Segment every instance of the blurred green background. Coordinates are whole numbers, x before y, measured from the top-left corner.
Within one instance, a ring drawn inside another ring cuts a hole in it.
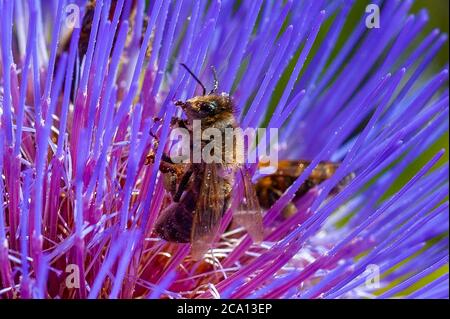
[[[448,35],[449,31],[449,0],[416,0],[413,6],[413,12],[416,12],[423,8],[428,10],[430,20],[425,29],[427,33],[436,27]],[[436,153],[439,149],[444,148],[446,149],[446,153],[444,157],[441,161],[441,164],[448,165],[449,154],[449,135],[448,132],[425,154],[423,154],[423,162],[429,159],[429,157]],[[447,41],[433,63],[433,69],[438,70],[449,64],[449,41]],[[449,266],[447,264],[435,272],[424,278],[411,287],[409,287],[409,291],[403,293],[407,293],[436,279],[444,274],[449,272]],[[423,164],[420,159],[413,164],[417,167],[413,167],[414,171]],[[448,237],[448,233],[443,235]]]
[[[438,28],[444,32],[448,34],[449,30],[449,0],[416,0],[413,6],[412,11],[417,13],[420,9],[424,8],[428,10],[430,19],[428,24],[425,29],[427,33],[433,29]],[[449,45],[448,40],[439,54],[434,64],[437,67],[443,66],[448,63],[449,57]]]

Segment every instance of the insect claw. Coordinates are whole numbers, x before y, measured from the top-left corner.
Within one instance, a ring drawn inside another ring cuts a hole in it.
[[[179,107],[181,107],[182,107],[182,109],[185,104],[184,102],[180,100],[176,100],[175,102],[174,100],[174,104]]]
[[[159,139],[151,129],[149,132],[149,135],[154,139],[152,143],[152,148],[149,153],[146,157],[145,161],[145,165],[149,165],[149,164],[154,162],[155,156],[155,150],[158,148],[159,144]]]
[[[152,149],[149,154],[146,157],[144,164],[147,165],[148,165],[154,162],[155,156],[155,154]]]
[[[150,130],[149,135],[150,133],[150,136],[154,138],[156,140],[158,140],[159,139],[157,135],[154,135],[156,134],[152,132],[154,131]]]

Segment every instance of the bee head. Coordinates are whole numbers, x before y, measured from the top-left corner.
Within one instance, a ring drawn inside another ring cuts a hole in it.
[[[185,102],[177,101],[176,105],[181,107],[185,112],[189,119],[202,119],[210,117],[214,117],[220,114],[226,113],[228,112],[232,113],[233,109],[231,100],[228,94],[223,93],[219,95],[215,94],[210,94],[202,96],[197,96],[188,100]]]
[[[203,84],[197,77],[185,64],[181,63],[181,64],[186,70],[197,82],[203,88],[203,95],[192,98],[185,102],[179,101],[175,102],[175,104],[183,109],[188,117],[193,120],[196,119],[205,119],[218,116],[216,115],[227,113],[233,113],[233,105],[230,97],[227,93],[217,94],[218,86],[217,74],[213,66],[212,68],[211,66],[214,77],[214,88],[206,95],[206,88]]]

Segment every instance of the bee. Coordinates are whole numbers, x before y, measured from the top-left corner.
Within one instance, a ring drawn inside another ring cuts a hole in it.
[[[281,160],[276,164],[278,165],[276,171],[260,178],[256,183],[255,188],[260,206],[265,209],[269,209],[295,181],[311,163],[311,161],[305,160]],[[300,187],[295,194],[293,201],[297,200],[303,196],[313,188],[333,176],[335,172],[338,168],[340,163],[327,161],[322,161],[312,171],[310,175]],[[330,196],[334,195],[338,193],[356,176],[353,172],[342,179],[331,191]],[[283,214],[286,218],[290,217],[297,210],[291,201],[284,210]],[[259,165],[263,168],[268,165]]]
[[[184,164],[174,163],[168,155],[164,154],[159,168],[164,176],[164,185],[171,195],[171,202],[161,213],[155,224],[154,230],[159,237],[169,242],[184,243],[192,243],[191,255],[195,259],[201,257],[210,247],[216,236],[223,215],[231,206],[236,179],[242,187],[243,198],[233,217],[235,221],[246,229],[254,241],[258,242],[263,239],[263,228],[261,210],[255,191],[244,165],[234,161],[206,163],[205,162]],[[237,121],[235,117],[235,107],[229,95],[225,93],[217,94],[218,82],[214,71],[214,87],[207,95],[205,86],[200,81],[185,64],[181,64],[200,85],[203,89],[203,95],[194,97],[185,101],[178,101],[174,103],[186,113],[186,120],[172,119],[172,125],[185,128],[192,134],[193,120],[200,120],[202,129],[215,128],[225,134],[225,129],[238,127]],[[243,151],[233,143],[233,151],[236,156],[230,157],[234,159],[239,158],[236,154]],[[211,140],[202,140],[202,147],[207,144]],[[225,149],[225,138],[221,148]],[[230,155],[222,152],[224,157]]]
[[[84,8],[84,15],[81,24],[81,28],[78,43],[78,57],[80,61],[82,61],[87,52],[93,23],[96,5],[96,0],[88,0]],[[123,6],[131,5],[131,11],[129,17],[127,17],[129,24],[128,33],[126,41],[126,45],[129,45],[132,40],[136,15],[137,1],[133,0],[130,2],[125,2]],[[63,52],[68,52],[70,47],[70,40],[73,32],[69,32],[62,41],[58,54],[57,61]],[[112,21],[116,10],[117,1],[112,1],[110,5],[108,19]],[[148,16],[144,15],[142,23],[142,33],[140,36],[140,42],[142,43],[145,31],[148,24]],[[152,46],[151,44],[147,47],[146,56],[150,57],[152,50]],[[119,27],[124,17],[124,8],[122,8],[122,11],[119,17]],[[114,36],[114,43],[117,36],[117,32]]]
[[[78,42],[76,47],[77,53],[75,74],[81,74],[83,61],[87,53],[92,29],[97,1],[95,0],[88,0],[84,8],[84,10]],[[133,42],[134,33],[137,13],[137,0],[132,0],[130,1],[125,1],[119,15],[118,24],[113,40],[113,48],[116,42],[120,27],[124,20],[129,22],[129,24],[125,44],[125,48],[128,48]],[[69,52],[70,48],[70,43],[72,38],[73,30],[69,30],[63,38],[57,52],[56,61],[57,67],[64,52]],[[140,46],[143,43],[144,37],[148,24],[148,16],[144,14],[142,22],[141,34],[136,38]],[[109,8],[108,20],[112,21],[116,12],[117,1],[111,1]],[[149,43],[146,49],[146,57],[149,58],[152,54],[154,34],[154,30],[152,30]],[[71,102],[74,102],[76,89],[79,83],[73,80],[70,95]],[[126,49],[120,56],[121,63],[126,64],[129,62],[129,55]],[[128,5],[129,9],[129,15],[125,17],[125,10]],[[113,50],[111,48],[109,57],[113,55]]]
[[[94,15],[95,10],[96,0],[88,0],[84,8],[84,13],[81,25],[80,35],[78,41],[78,56],[80,60],[82,60],[87,51]],[[70,42],[72,35],[72,29],[64,38],[60,46],[60,51],[58,54],[57,61],[63,52],[68,52],[70,47]],[[115,1],[111,7],[110,13],[114,13]]]

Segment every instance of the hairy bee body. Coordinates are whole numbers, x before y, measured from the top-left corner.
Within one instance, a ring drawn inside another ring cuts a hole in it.
[[[172,196],[173,202],[163,210],[155,226],[155,231],[161,238],[171,242],[187,243],[193,240],[192,230],[195,226],[194,218],[199,215],[206,217],[207,221],[202,220],[203,228],[199,230],[205,234],[209,232],[211,228],[217,227],[221,217],[229,207],[237,162],[228,163],[225,167],[224,162],[207,164],[203,163],[193,163],[192,160],[190,164],[177,164],[163,163],[161,169],[164,173],[165,186]],[[233,128],[237,127],[233,112],[233,105],[230,98],[226,95],[209,94],[205,96],[199,96],[188,100],[180,105],[186,113],[188,120],[184,121],[175,121],[180,126],[187,129],[192,137],[192,120],[200,120],[202,129],[214,128],[220,131],[224,140],[226,128]],[[201,143],[201,149],[213,140],[203,139]],[[208,110],[201,105],[214,105],[214,109]],[[221,148],[225,157],[225,148],[222,143]],[[235,146],[232,152],[240,152]],[[207,202],[203,206],[201,201]],[[190,148],[194,147],[191,142]]]
[[[242,226],[246,228],[254,239],[258,241],[262,239],[262,221],[261,212],[249,177],[244,173],[242,164],[236,161],[244,150],[238,147],[234,139],[231,151],[226,147],[225,140],[226,130],[238,128],[234,112],[234,106],[230,97],[226,94],[218,94],[212,93],[194,97],[184,102],[179,101],[175,104],[182,108],[188,120],[174,119],[174,123],[188,130],[189,134],[193,135],[193,121],[200,121],[202,130],[213,129],[221,134],[220,142],[202,137],[200,150],[210,143],[220,143],[217,147],[221,152],[214,162],[194,162],[191,157],[189,164],[173,163],[169,157],[165,155],[160,165],[160,170],[164,176],[164,184],[171,197],[171,202],[161,213],[155,225],[154,230],[159,237],[171,242],[185,243],[190,242],[192,246],[192,255],[199,258],[210,246],[214,239],[219,228],[221,219],[231,204],[237,173],[242,178],[244,205],[240,205],[235,216]],[[189,147],[193,150],[193,145],[191,141]]]
[[[257,196],[261,207],[266,209],[271,207],[281,196],[295,181],[312,162],[305,160],[282,160],[278,162],[278,167],[274,173],[263,177],[258,180],[255,186]],[[300,187],[295,194],[294,201],[305,195],[308,191],[333,176],[339,166],[339,163],[331,162],[320,162],[312,171],[310,175]],[[331,195],[338,193],[339,191],[353,179],[354,174],[350,174],[340,181],[331,191]]]
[[[220,212],[221,218],[230,205],[232,180],[229,178],[217,177],[215,180],[205,181],[205,168],[200,164],[193,164],[193,176],[190,184],[186,188],[178,202],[173,202],[161,212],[161,216],[158,220],[155,226],[155,231],[159,237],[170,242],[183,243],[187,243],[191,242],[191,234],[194,216],[198,200],[202,197],[200,193],[203,183],[215,183],[221,187],[217,192],[217,196],[223,196]],[[214,214],[214,211],[209,212],[208,207],[204,214]],[[217,197],[214,201],[221,201]]]
[[[170,242],[182,243],[186,243],[190,242],[193,219],[193,211],[195,210],[196,200],[198,197],[198,191],[196,191],[195,187],[190,187],[188,191],[187,189],[182,196],[180,202],[173,202],[166,208],[162,212],[155,226],[155,231],[159,237]]]

